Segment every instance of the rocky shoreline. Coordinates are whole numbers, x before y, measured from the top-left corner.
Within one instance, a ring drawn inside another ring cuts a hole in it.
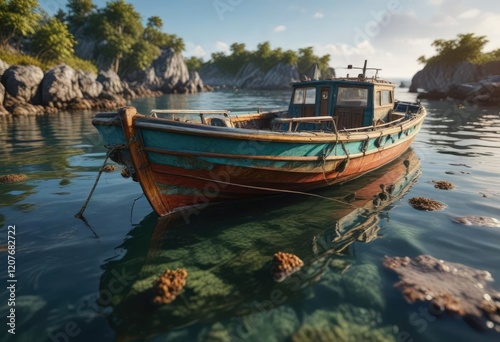
[[[168,93],[193,93],[210,90],[203,82],[197,72],[190,72],[187,67],[182,56],[170,49],[166,49],[145,71],[134,73],[123,80],[114,72],[110,70],[102,70],[97,74],[74,69],[68,65],[62,64],[54,67],[44,73],[38,66],[10,65],[0,60],[0,114],[7,115],[30,115],[55,113],[61,110],[112,110],[126,105],[128,101],[137,97],[149,97],[158,96]]]
[[[242,66],[234,76],[222,70],[215,65],[210,64],[204,67],[200,71],[200,75],[204,82],[212,87],[221,88],[270,89],[288,89],[291,83],[299,80],[299,74],[297,66],[289,64],[279,63],[268,71],[261,70],[258,66],[251,62]]]
[[[461,100],[470,104],[483,105],[495,105],[500,104],[500,61],[484,63],[483,65],[476,65],[466,62],[455,64],[448,64],[438,63],[427,65],[421,70],[415,74],[411,81],[410,92],[419,92],[418,98],[434,100],[452,99]]]

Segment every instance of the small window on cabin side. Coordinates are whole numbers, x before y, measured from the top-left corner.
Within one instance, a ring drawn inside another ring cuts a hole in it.
[[[368,100],[368,89],[364,88],[352,87],[339,87],[337,97],[337,106],[356,107],[366,107]]]
[[[294,92],[294,96],[293,103],[296,104],[302,104],[304,103],[305,93],[305,88],[296,88]]]
[[[314,104],[316,99],[316,88],[310,87],[308,88],[296,88],[294,92],[293,103],[294,104]]]
[[[390,90],[383,90],[382,93],[382,98],[381,105],[389,105],[393,103],[392,100],[392,95]]]
[[[305,103],[306,104],[315,104],[316,100],[316,88],[307,88]]]
[[[375,106],[381,106],[381,91],[377,91],[376,93],[375,100]]]

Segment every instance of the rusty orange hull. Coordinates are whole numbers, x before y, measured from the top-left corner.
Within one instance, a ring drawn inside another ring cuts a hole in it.
[[[97,115],[93,122],[106,140],[114,160],[127,166],[134,177],[140,184],[153,209],[161,216],[193,206],[204,206],[211,202],[224,201],[272,194],[302,192],[351,180],[391,162],[408,149],[420,129],[424,116],[381,131],[338,133],[281,133],[244,129],[222,128],[175,122],[142,116],[129,107],[114,115]]]

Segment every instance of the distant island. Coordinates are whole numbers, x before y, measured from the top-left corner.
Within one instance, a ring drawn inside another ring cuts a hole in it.
[[[477,36],[472,33],[459,34],[456,39],[446,40],[438,39],[431,44],[436,48],[437,54],[429,58],[422,56],[417,60],[424,64],[424,68],[415,74],[411,81],[410,92],[419,92],[419,98],[439,100],[448,98],[461,100],[474,105],[491,105],[500,103],[500,49],[485,53],[481,52],[488,41],[485,36]]]
[[[140,15],[132,5],[122,0],[113,0],[106,3],[105,7],[99,8],[90,0],[68,0],[65,11],[61,9],[52,17],[43,11],[36,0],[9,0],[0,2],[0,77],[0,114],[13,114],[18,115],[52,113],[62,110],[106,110],[125,105],[127,101],[136,97],[157,96],[167,93],[192,93],[211,90],[212,87],[263,88],[272,89],[288,87],[290,82],[298,80],[315,62],[326,76],[332,74],[333,70],[328,68],[329,54],[321,57],[314,55],[312,47],[306,47],[297,51],[272,49],[269,42],[260,43],[255,51],[248,51],[242,43],[231,44],[231,54],[213,53],[209,62],[193,57],[186,60],[182,55],[185,45],[183,39],[175,35],[162,32],[163,22],[159,16],[148,17],[146,27],[142,24]]]

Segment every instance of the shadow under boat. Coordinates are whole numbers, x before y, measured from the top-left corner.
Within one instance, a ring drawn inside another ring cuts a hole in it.
[[[318,281],[325,272],[341,272],[352,263],[355,242],[367,243],[380,236],[378,223],[383,212],[389,212],[397,201],[408,192],[420,175],[420,161],[411,148],[394,162],[354,181],[315,193],[325,197],[335,196],[335,202],[313,197],[282,196],[214,206],[187,216],[177,215],[158,219],[156,214],[150,214],[129,232],[128,238],[118,247],[126,251],[122,259],[108,261],[101,267],[105,270],[100,282],[100,293],[113,294],[110,300],[98,300],[98,304],[111,303],[108,320],[120,341],[141,339],[154,336],[187,326],[194,331],[201,329],[204,323],[248,315],[262,310],[262,303],[270,303],[273,308],[285,303],[293,305],[301,301],[301,292]],[[180,295],[168,305],[158,306],[152,303],[151,289],[156,280],[165,269],[185,268],[188,272],[187,283]],[[271,263],[274,254],[279,251],[293,253],[303,260],[304,266],[281,283],[275,282],[271,274]],[[120,290],[113,291],[118,276],[122,282]]]

